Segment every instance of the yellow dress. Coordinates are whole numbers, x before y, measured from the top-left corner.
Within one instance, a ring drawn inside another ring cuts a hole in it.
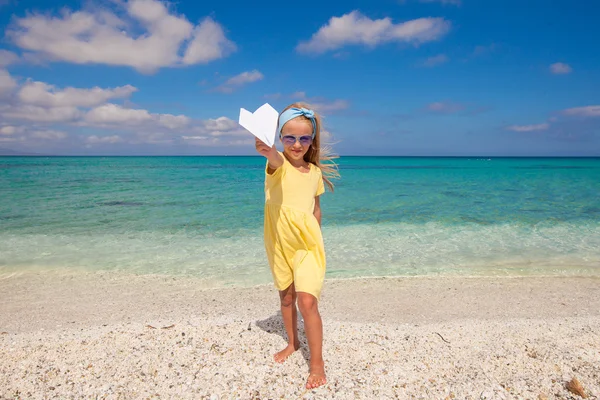
[[[315,198],[325,192],[321,169],[310,162],[310,171],[306,173],[301,172],[291,165],[282,153],[284,164],[271,174],[268,173],[268,161],[265,170],[264,240],[268,259],[275,285],[278,290],[284,290],[294,282],[296,291],[310,293],[319,300],[325,273],[326,263],[323,239],[319,223],[314,215]]]

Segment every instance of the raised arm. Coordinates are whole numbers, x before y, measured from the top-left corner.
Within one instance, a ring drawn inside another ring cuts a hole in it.
[[[268,162],[268,173],[272,173],[278,168],[282,166],[284,161],[282,156],[279,153],[274,144],[271,148],[263,142],[257,138],[255,138],[255,144],[257,152],[267,158]]]

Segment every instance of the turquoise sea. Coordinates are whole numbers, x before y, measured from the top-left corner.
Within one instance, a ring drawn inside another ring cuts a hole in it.
[[[323,226],[328,263],[327,278],[440,275],[600,275],[600,158],[493,158],[343,157],[338,160],[342,178],[336,182],[336,191],[322,196]],[[80,271],[112,271],[139,274],[158,274],[201,277],[208,287],[271,283],[262,240],[264,157],[244,157],[0,157],[0,274],[11,274],[29,270]]]

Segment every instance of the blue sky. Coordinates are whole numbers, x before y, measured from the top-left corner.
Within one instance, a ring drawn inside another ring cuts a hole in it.
[[[431,0],[330,1],[275,2],[120,0],[51,2],[36,0],[0,0],[0,148],[29,153],[77,155],[152,155],[255,154],[252,136],[237,124],[240,106],[252,111],[267,102],[279,110],[294,101],[307,101],[322,113],[335,152],[341,155],[425,155],[600,156],[600,24],[600,3],[595,1]]]

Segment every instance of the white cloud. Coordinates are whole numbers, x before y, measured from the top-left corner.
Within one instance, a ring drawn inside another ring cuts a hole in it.
[[[349,107],[349,103],[345,100],[338,99],[333,101],[327,102],[329,101],[315,101],[311,102],[312,107],[319,113],[329,113],[346,109]]]
[[[46,140],[61,140],[67,138],[68,135],[65,132],[53,130],[40,130],[36,131],[33,131],[30,135],[34,138]]]
[[[256,70],[246,71],[228,79],[224,84],[219,86],[215,90],[222,93],[231,93],[237,88],[246,84],[258,81],[263,79],[264,75],[260,71]]]
[[[437,113],[448,114],[455,113],[464,110],[465,106],[461,104],[449,102],[435,102],[427,105],[426,110]]]
[[[209,138],[210,137],[204,136],[180,136],[185,140],[208,140]]]
[[[305,91],[296,91],[288,96],[295,102],[303,102],[308,103],[309,106],[313,108],[320,113],[331,113],[349,108],[350,104],[347,100],[339,99],[331,101],[325,99],[321,97],[308,97]]]
[[[144,122],[151,121],[153,118],[147,110],[139,109],[128,109],[118,105],[109,103],[92,109],[85,116],[84,120],[89,123],[102,125],[109,124],[139,125]]]
[[[0,127],[0,135],[12,135],[16,133],[17,133],[18,130],[17,127],[13,126],[2,126],[4,127]]]
[[[446,5],[452,5],[459,6],[463,3],[462,2],[461,0],[418,0],[422,3],[440,3]]]
[[[5,138],[12,138],[13,141],[27,141],[28,138],[47,140],[61,140],[67,138],[68,135],[64,132],[50,129],[39,129],[22,126],[14,126],[8,125],[6,126],[0,127],[0,135]]]
[[[551,126],[547,123],[540,123],[542,124],[522,125],[513,125],[506,128],[508,130],[510,130],[516,132],[529,132],[546,130]]]
[[[227,142],[227,145],[232,146],[254,146],[255,142],[255,140],[251,138],[252,139],[239,139],[231,140]]]
[[[125,108],[116,104],[108,103],[92,109],[85,116],[83,120],[86,125],[105,127],[117,125],[120,127],[133,127],[146,126],[150,127],[156,124],[171,129],[180,129],[185,127],[190,123],[191,119],[183,115],[159,114],[151,113],[144,109],[135,109]]]
[[[106,88],[95,87],[87,89],[68,87],[61,90],[52,85],[42,82],[28,81],[20,89],[11,103],[0,104],[0,118],[40,123],[70,123],[76,125],[103,127],[110,127],[116,125],[120,127],[138,127],[143,126],[147,128],[164,127],[171,130],[184,128],[191,123],[191,119],[185,115],[155,114],[143,109],[132,109],[106,102],[111,99],[128,97],[138,89],[130,85],[104,89]],[[17,85],[7,72],[0,76],[0,83],[4,82],[5,90],[14,89]],[[2,80],[3,75],[6,79]]]
[[[17,83],[10,75],[7,70],[1,69],[0,70],[0,96],[3,96],[11,92],[17,87]]]
[[[550,66],[550,71],[554,74],[568,74],[572,72],[572,68],[567,64],[559,62],[558,62],[551,65]]]
[[[215,119],[209,119],[202,121],[200,125],[195,128],[195,132],[196,132],[202,135],[219,136],[231,136],[248,135],[250,134],[245,129],[240,126],[238,122],[230,119],[226,117],[220,117]]]
[[[226,38],[222,27],[210,18],[205,18],[201,24],[194,29],[193,38],[188,46],[182,61],[186,65],[201,63],[207,63],[211,61],[225,57],[236,50],[236,45],[231,41]]]
[[[138,132],[137,135],[138,139],[129,141],[130,144],[138,144],[142,143],[149,144],[167,144],[175,142],[172,135],[168,135],[163,132]]]
[[[177,115],[177,116],[169,114],[158,114],[157,117],[160,124],[165,127],[171,129],[180,129],[185,127],[189,125],[191,121],[189,117],[182,115]]]
[[[422,64],[426,67],[433,67],[437,65],[443,64],[449,61],[449,58],[444,54],[440,54],[435,56],[427,58]]]
[[[93,136],[89,136],[86,140],[86,143],[91,144],[113,144],[123,142],[123,140],[120,136],[116,135],[108,136],[103,136],[91,135]]]
[[[158,0],[131,0],[126,3],[116,2],[125,7],[124,19],[109,11],[76,11],[64,10],[61,16],[54,17],[40,14],[31,14],[21,18],[15,18],[13,23],[7,30],[7,36],[17,45],[23,49],[35,52],[50,60],[63,61],[79,64],[102,64],[130,66],[144,73],[151,73],[162,67],[166,67],[201,63],[224,57],[235,49],[235,45],[226,39],[220,25],[208,18],[195,28],[184,16],[177,16],[169,12],[168,4]],[[141,32],[135,30],[138,26],[142,28]],[[181,56],[186,45],[185,56]]]
[[[101,127],[110,127],[116,125],[120,127],[138,127],[146,124],[145,128],[164,127],[172,130],[183,128],[190,124],[191,119],[183,115],[159,114],[154,114],[142,109],[131,109],[105,102],[110,99],[127,97],[137,90],[134,86],[128,85],[105,89],[97,87],[86,89],[69,87],[61,90],[52,85],[42,82],[29,81],[20,88],[13,102],[0,105],[0,117],[9,120],[18,120],[39,123],[68,123],[78,125]],[[8,89],[12,89],[17,85],[6,72],[8,79],[4,85]]]
[[[210,147],[211,146],[252,146],[254,143],[254,137],[245,130],[236,130],[238,131],[226,132],[212,132],[208,135],[181,136],[182,139],[188,144],[196,146]],[[217,119],[225,118],[224,116]]]
[[[243,72],[227,80],[226,84],[231,85],[242,85],[247,83],[251,83],[260,80],[264,78],[263,74],[257,70],[252,71]]]
[[[206,146],[229,145],[248,145],[254,142],[252,135],[238,124],[238,122],[225,117],[217,117],[219,118],[200,121],[199,124],[191,129],[192,135],[182,135],[181,138],[191,145]]]
[[[186,143],[186,144],[205,147],[210,146],[227,145],[231,145],[232,140],[225,141],[218,137],[193,136],[182,136],[182,138]]]
[[[18,96],[22,103],[46,107],[92,107],[97,106],[113,98],[121,98],[128,97],[133,93],[138,89],[130,85],[123,86],[110,89],[104,89],[97,87],[89,89],[83,89],[68,87],[60,91],[55,90],[55,86],[40,82],[28,82],[19,91]]]
[[[75,107],[54,107],[48,108],[30,105],[17,105],[15,106],[8,106],[1,110],[0,114],[4,118],[21,120],[33,122],[45,122],[49,123],[70,122],[79,119],[83,114],[80,110]]]
[[[589,106],[579,107],[574,108],[570,108],[562,111],[562,114],[569,116],[593,117],[600,117],[600,105],[593,105]]]
[[[20,87],[7,72],[3,75],[10,79],[10,89],[16,89],[8,101],[0,101],[0,142],[27,142],[30,146],[45,145],[51,141],[68,140],[68,127],[86,127],[105,130],[105,135],[99,134],[68,142],[73,146],[81,145],[89,148],[97,145],[124,143],[133,146],[141,144],[171,144],[184,141],[195,145],[218,146],[251,141],[248,137],[249,133],[235,121],[226,117],[203,120],[194,120],[184,115],[153,113],[145,109],[128,108],[122,105],[106,102],[116,98],[128,97],[137,90],[134,86],[128,85],[111,88],[76,88],[72,87],[60,88],[47,83],[28,80]],[[236,79],[231,79],[230,83],[241,84],[259,79],[252,73],[239,75]]]
[[[14,53],[3,49],[0,49],[0,67],[4,67],[14,63],[18,61],[19,57]]]
[[[418,44],[439,39],[449,31],[451,24],[443,18],[420,18],[402,23],[394,24],[389,17],[373,20],[355,10],[340,17],[332,17],[327,24],[321,27],[312,37],[309,41],[300,43],[297,47],[297,51],[305,53],[323,53],[331,50],[335,50],[347,45],[364,45],[370,47],[374,47],[382,43],[397,41]]]

